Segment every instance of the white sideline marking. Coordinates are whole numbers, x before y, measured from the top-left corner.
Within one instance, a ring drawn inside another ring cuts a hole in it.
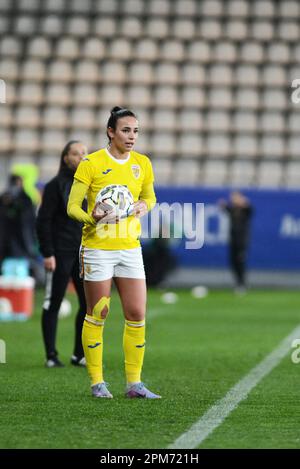
[[[191,428],[176,439],[168,448],[185,449],[192,449],[198,447],[225,419],[238,405],[242,400],[246,399],[251,390],[269,373],[274,369],[291,349],[291,345],[293,340],[300,337],[300,326],[297,326],[279,345],[279,346],[268,355],[243,378],[233,387],[229,391],[223,398],[215,403]]]

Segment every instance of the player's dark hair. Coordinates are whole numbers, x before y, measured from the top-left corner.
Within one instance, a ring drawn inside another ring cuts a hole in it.
[[[80,141],[78,140],[72,140],[68,142],[63,149],[61,154],[59,171],[61,171],[63,169],[68,167],[64,160],[64,157],[69,153],[71,146],[75,143],[80,143]]]
[[[123,108],[116,106],[110,110],[111,113],[107,123],[107,130],[109,127],[116,131],[117,123],[118,119],[128,116],[132,117],[137,118],[136,114],[130,110],[126,108]],[[111,139],[107,131],[107,136],[110,143]]]

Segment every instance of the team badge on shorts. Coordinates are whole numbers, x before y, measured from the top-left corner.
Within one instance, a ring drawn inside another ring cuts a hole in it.
[[[138,179],[140,175],[140,166],[138,165],[133,165],[131,166],[132,172],[133,174],[136,179]]]

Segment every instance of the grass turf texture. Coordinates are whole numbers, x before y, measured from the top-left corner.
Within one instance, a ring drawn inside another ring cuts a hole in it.
[[[179,291],[179,301],[174,305],[163,305],[160,301],[160,292],[150,291],[148,301],[147,342],[143,378],[149,388],[163,396],[162,400],[126,400],[124,396],[125,385],[122,344],[123,322],[119,300],[114,293],[104,333],[104,375],[114,396],[113,400],[93,399],[90,394],[90,386],[86,370],[69,365],[73,344],[74,314],[76,302],[72,294],[67,295],[74,306],[72,316],[59,321],[57,344],[61,359],[67,366],[62,369],[45,369],[40,324],[42,292],[36,294],[36,306],[34,316],[25,323],[0,323],[0,338],[7,342],[7,364],[0,364],[0,448],[165,448],[196,421],[219,399],[269,353],[300,323],[299,306],[299,294],[295,292],[253,291],[242,297],[236,297],[232,292],[212,291],[205,299],[194,299],[188,291]],[[250,394],[202,444],[200,448],[300,448],[298,401],[300,378],[300,365],[293,364],[289,354]]]

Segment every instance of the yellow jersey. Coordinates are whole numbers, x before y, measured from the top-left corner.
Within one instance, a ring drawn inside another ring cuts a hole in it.
[[[140,199],[145,200],[149,210],[154,206],[156,200],[153,188],[154,177],[151,163],[148,157],[131,150],[129,156],[124,160],[115,158],[110,154],[108,149],[105,148],[88,155],[80,163],[74,176],[74,179],[88,185],[87,197],[88,207],[88,214],[91,215],[95,205],[95,200],[98,192],[108,185],[115,184],[126,185],[132,194],[135,203]],[[139,219],[130,215],[127,219],[122,219],[116,224],[103,224],[99,223],[91,224],[85,223],[82,236],[82,246],[95,249],[117,250],[122,249],[131,249],[140,246],[139,238],[141,234],[141,225]]]

